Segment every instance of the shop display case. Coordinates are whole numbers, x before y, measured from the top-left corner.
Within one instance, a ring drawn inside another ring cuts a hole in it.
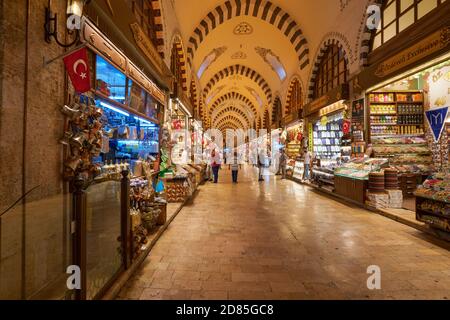
[[[320,166],[313,166],[312,173],[312,179],[320,186],[326,185],[329,186],[334,186],[334,171],[338,166],[338,162],[330,160],[324,160],[320,161]]]
[[[414,193],[416,197],[416,216],[417,220],[425,223],[431,226],[431,227],[439,229],[443,231],[450,232],[450,173],[436,173],[431,178],[426,180],[420,188]]]
[[[426,174],[432,171],[432,154],[424,137],[420,136],[403,136],[399,135],[394,137],[388,137],[388,136],[372,138],[374,156],[378,158],[388,158],[391,166],[396,168],[401,173],[421,173]]]
[[[345,164],[335,169],[334,176],[335,191],[338,195],[361,204],[365,204],[366,198],[366,194],[368,187],[369,174],[372,172],[378,171],[388,166],[388,159],[372,159],[366,158],[364,159],[359,159]]]

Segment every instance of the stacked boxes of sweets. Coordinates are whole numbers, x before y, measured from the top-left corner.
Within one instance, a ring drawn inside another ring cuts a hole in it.
[[[382,172],[371,172],[369,175],[369,191],[374,193],[379,192],[384,192],[385,188],[385,180],[384,173]]]
[[[415,191],[416,201],[416,212],[417,220],[427,223],[431,226],[450,233],[450,172],[440,173],[436,173],[424,182],[422,186]]]
[[[385,185],[386,190],[397,190],[399,187],[398,171],[395,169],[388,168],[390,169],[384,169]]]

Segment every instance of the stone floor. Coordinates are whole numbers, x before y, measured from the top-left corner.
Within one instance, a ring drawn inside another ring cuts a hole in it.
[[[204,185],[192,204],[183,209],[158,242],[140,269],[119,294],[119,299],[208,299],[212,300],[239,299],[441,299],[450,299],[450,246],[446,243],[439,242],[417,230],[368,211],[338,202],[294,182],[272,177],[261,183],[255,181],[255,172],[250,167],[240,172],[240,182],[236,185],[231,184],[231,173],[227,170],[221,171],[222,179],[218,185],[209,184]],[[367,268],[373,265],[379,266],[381,270],[381,290],[368,290],[367,285]]]

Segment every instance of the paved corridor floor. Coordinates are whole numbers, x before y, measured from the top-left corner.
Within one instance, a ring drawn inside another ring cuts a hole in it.
[[[450,246],[437,241],[417,230],[368,211],[338,202],[303,185],[273,177],[262,183],[256,182],[254,170],[248,167],[240,172],[240,182],[236,185],[231,184],[231,171],[221,170],[221,182],[216,185],[209,183],[201,187],[193,202],[182,210],[156,245],[140,269],[118,295],[120,299],[275,299],[450,299]],[[381,271],[381,289],[370,291],[367,286],[367,268],[372,265],[379,266]]]

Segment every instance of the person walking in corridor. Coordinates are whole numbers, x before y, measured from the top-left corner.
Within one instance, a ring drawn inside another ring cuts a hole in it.
[[[213,149],[213,150],[211,154],[211,166],[214,178],[214,183],[217,184],[218,182],[219,175],[219,171],[221,167],[221,161],[220,152],[217,151],[217,149]]]
[[[239,165],[239,161],[237,152],[235,152],[234,155],[233,159],[230,166],[231,166],[232,178],[233,183],[238,183],[238,177]]]

